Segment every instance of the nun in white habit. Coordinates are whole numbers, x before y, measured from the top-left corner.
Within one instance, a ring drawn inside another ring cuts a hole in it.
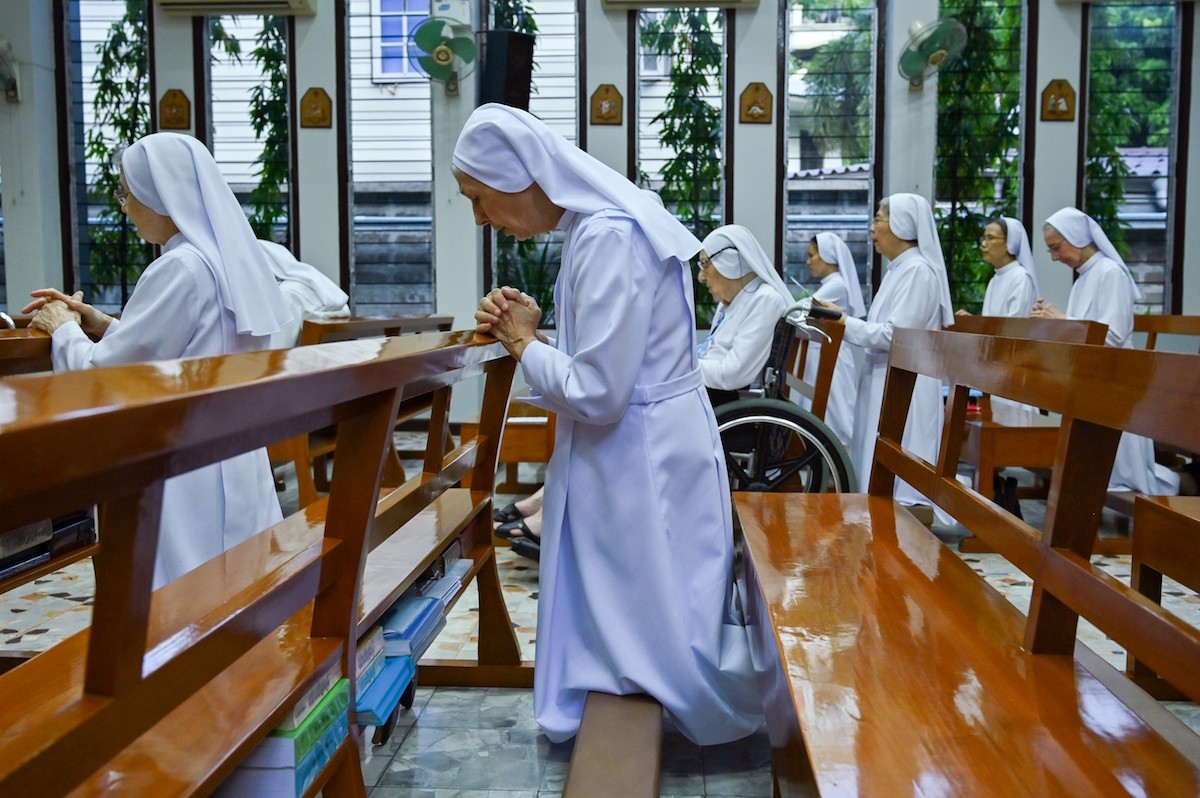
[[[290,320],[280,290],[240,206],[207,149],[191,136],[158,132],[139,139],[120,156],[122,210],[136,226],[140,237],[162,247],[162,254],[144,270],[118,321],[83,302],[81,292],[69,297],[53,289],[37,290],[26,312],[39,309],[31,324],[52,334],[52,361],[56,371],[253,351],[266,348],[271,334]],[[164,485],[160,539],[155,566],[154,587],[167,583],[282,518],[265,449],[257,450],[171,478]]]
[[[1134,305],[1142,296],[1127,266],[1107,236],[1094,219],[1075,208],[1068,207],[1051,214],[1044,227],[1044,238],[1053,260],[1064,263],[1076,272],[1077,278],[1072,285],[1065,314],[1049,302],[1039,301],[1031,314],[1038,317],[1079,319],[1103,322],[1108,326],[1105,345],[1122,348],[1134,348],[1132,340]],[[1177,495],[1179,488],[1179,475],[1154,461],[1153,442],[1147,438],[1126,433],[1121,436],[1108,487],[1110,491],[1134,491],[1149,495]]]
[[[884,199],[869,229],[875,248],[890,261],[865,321],[843,313],[839,320],[845,323],[845,341],[864,348],[863,368],[859,378],[852,451],[852,459],[861,484],[869,484],[878,429],[888,359],[894,328],[937,330],[952,322],[953,316],[947,275],[932,210],[927,200],[919,195],[900,193]],[[940,382],[927,376],[918,376],[901,445],[930,462],[937,462],[943,418],[943,402]],[[897,480],[894,497],[904,505],[931,505],[930,501],[906,483]],[[944,524],[952,519],[935,507],[936,518]]]
[[[812,295],[813,299],[843,308],[848,316],[861,318],[866,312],[854,260],[844,240],[836,234],[824,232],[813,237],[808,246],[808,264],[811,273],[820,279],[820,285]],[[824,421],[848,448],[852,446],[856,398],[857,369],[849,346],[842,346],[839,350],[829,394]],[[803,378],[809,384],[815,383],[820,355],[820,343],[810,343]],[[800,397],[802,406],[811,410],[812,401],[806,397]],[[867,479],[867,475],[859,474],[861,480]]]
[[[744,628],[731,615],[733,547],[729,490],[721,445],[697,362],[689,258],[701,248],[700,242],[632,183],[575,147],[527,112],[489,103],[472,112],[452,156],[461,193],[472,202],[476,221],[524,238],[556,228],[564,232],[563,258],[554,294],[559,338],[551,342],[535,330],[540,311],[532,299],[509,287],[492,291],[479,303],[477,330],[494,334],[519,361],[539,404],[559,414],[554,454],[547,469],[541,549],[535,688],[535,719],[553,742],[576,734],[587,691],[649,694],[662,703],[684,734],[701,745],[741,738],[758,728],[762,711]]]
[[[349,318],[348,296],[340,287],[313,266],[300,261],[284,246],[275,242],[260,239],[259,244],[267,255],[272,272],[278,284],[291,318],[278,332],[272,334],[269,348],[289,348],[296,345],[304,321],[310,319]]]
[[[712,391],[731,392],[747,387],[759,377],[770,354],[774,330],[784,311],[792,303],[792,296],[767,255],[750,231],[741,225],[726,225],[713,231],[704,239],[699,258],[699,279],[719,303],[708,335],[698,346],[699,365],[704,385]]]
[[[980,243],[982,257],[996,269],[986,288],[982,311],[983,316],[1028,317],[1040,293],[1035,264],[1027,234],[1021,222],[1011,217],[1001,217],[990,222],[985,226]]]

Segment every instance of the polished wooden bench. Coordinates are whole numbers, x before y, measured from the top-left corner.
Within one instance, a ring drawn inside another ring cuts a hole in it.
[[[0,487],[0,534],[30,521],[99,504],[101,544],[95,555],[96,586],[92,626],[0,676],[0,795],[201,795],[210,793],[273,726],[325,667],[337,665],[352,678],[357,637],[457,538],[480,593],[481,633],[479,661],[446,668],[463,683],[532,683],[532,668],[522,663],[499,588],[490,531],[490,499],[498,438],[515,364],[499,344],[455,333],[349,342],[233,356],[9,378],[0,381],[0,458],[22,464],[21,478]],[[328,423],[337,425],[341,460],[329,496],[157,590],[151,589],[163,479]],[[486,374],[481,435],[448,453],[437,439],[427,452],[422,472],[395,490],[380,490],[396,409],[405,398],[432,393],[434,419],[444,424],[451,384]],[[364,796],[357,744],[350,735],[305,795]],[[30,458],[29,452],[56,452],[63,456]]]
[[[1089,563],[1120,429],[1194,446],[1200,443],[1200,425],[1177,425],[1176,418],[1200,403],[1200,369],[1195,356],[904,329],[894,337],[869,494],[734,494],[747,557],[749,631],[764,694],[777,795],[1107,796],[1112,795],[1195,796],[1200,790],[1200,742],[1192,731],[1075,638],[1078,618],[1083,616],[1195,701],[1200,695],[1200,632]],[[956,480],[970,386],[1063,414],[1043,530],[1039,532]],[[891,497],[897,477],[913,485],[1026,574],[1034,586],[1028,614],[1024,615]],[[938,464],[930,464],[901,448],[900,442],[917,373],[944,380],[952,385]]]

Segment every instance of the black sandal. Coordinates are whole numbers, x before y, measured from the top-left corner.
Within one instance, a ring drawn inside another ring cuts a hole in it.
[[[524,518],[524,515],[516,508],[515,503],[511,503],[502,508],[493,510],[493,518],[496,524],[507,524]]]
[[[536,561],[540,561],[540,545],[537,539],[533,539],[522,537],[512,539],[512,551],[517,554],[531,559]]]
[[[524,539],[536,543],[540,541],[540,535],[534,535],[526,524],[524,518],[520,518],[514,521],[500,525],[494,529],[494,534],[498,537],[512,541]]]

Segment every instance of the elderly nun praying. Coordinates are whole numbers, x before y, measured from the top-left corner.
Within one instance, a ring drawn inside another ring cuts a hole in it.
[[[1098,223],[1078,209],[1067,207],[1052,214],[1044,224],[1044,239],[1054,261],[1061,262],[1074,270],[1077,278],[1072,284],[1065,315],[1050,303],[1039,300],[1032,311],[1034,317],[1079,319],[1101,322],[1108,326],[1105,345],[1122,348],[1134,348],[1132,340],[1134,305],[1142,296],[1126,264]],[[1122,433],[1108,487],[1109,491],[1134,491],[1149,495],[1176,495],[1179,490],[1179,475],[1154,461],[1153,441],[1145,437]]]
[[[930,202],[918,195],[902,193],[884,198],[870,226],[871,239],[877,251],[889,260],[888,269],[880,284],[865,320],[843,313],[839,320],[846,325],[844,340],[865,349],[859,381],[852,450],[853,463],[862,484],[869,484],[879,423],[889,354],[894,328],[938,330],[953,321],[948,279]],[[901,445],[930,462],[937,462],[943,418],[943,407],[940,382],[927,376],[918,375]],[[930,507],[930,501],[904,482],[897,481],[894,496],[904,505]],[[943,523],[951,520],[938,509],[936,518]],[[930,510],[922,510],[923,520],[933,521]]]
[[[240,206],[207,149],[192,136],[158,132],[139,139],[120,155],[121,208],[145,241],[162,246],[162,254],[144,270],[118,321],[82,301],[82,291],[70,297],[54,289],[38,289],[24,312],[38,311],[30,325],[52,334],[52,358],[55,371],[261,350],[290,318],[272,272]],[[281,513],[266,452],[260,449],[166,480],[163,491],[161,529],[154,576],[155,588],[167,583],[281,519]]]
[[[699,364],[704,384],[708,389],[714,406],[737,399],[736,391],[748,386],[758,378],[770,354],[774,330],[784,311],[792,303],[792,295],[758,242],[747,228],[739,225],[726,225],[711,232],[704,240],[698,258],[699,271],[698,278],[718,302],[709,334],[698,346]]]
[[[553,342],[535,330],[541,311],[532,299],[507,286],[488,293],[475,313],[479,331],[493,334],[520,362],[536,403],[558,414],[554,453],[546,471],[534,694],[536,722],[553,742],[568,739],[577,732],[587,691],[648,694],[662,703],[685,736],[707,746],[752,734],[763,718],[744,627],[731,613],[733,544],[729,486],[712,409],[704,392],[695,346],[694,307],[688,261],[702,245],[670,214],[623,177],[566,141],[529,113],[489,103],[472,112],[452,155],[461,193],[472,202],[476,221],[522,238],[559,228],[564,237],[562,262],[554,293],[559,338]]]

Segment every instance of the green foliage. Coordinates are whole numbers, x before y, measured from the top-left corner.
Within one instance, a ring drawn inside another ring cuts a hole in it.
[[[1088,82],[1088,101],[1085,210],[1097,221],[1123,255],[1129,252],[1117,213],[1124,199],[1125,181],[1130,173],[1117,148],[1145,146],[1168,147],[1170,140],[1174,30],[1174,5],[1130,6],[1096,4],[1091,7],[1090,58]]]
[[[986,221],[1000,215],[1017,216],[1019,170],[1021,69],[1021,2],[1012,0],[983,4],[968,0],[943,2],[942,15],[957,18],[967,29],[969,45],[956,63],[939,73],[937,82],[938,100],[937,161],[935,171],[937,205],[935,209],[955,307],[979,312],[991,267],[981,261],[978,242]]]
[[[146,24],[146,0],[126,0],[124,17],[111,25],[104,41],[96,47],[100,60],[91,78],[96,90],[94,103],[95,123],[86,133],[86,156],[97,164],[96,177],[90,191],[92,201],[103,203],[98,215],[101,224],[90,227],[91,245],[89,263],[92,282],[97,286],[120,286],[122,306],[139,274],[151,260],[151,247],[139,238],[135,228],[122,211],[113,194],[120,189],[119,168],[111,161],[115,151],[134,142],[149,131],[149,113]]]
[[[653,53],[671,57],[670,86],[665,109],[651,121],[660,125],[660,140],[664,148],[674,153],[666,162],[661,173],[663,183],[659,193],[664,203],[701,240],[716,227],[722,177],[722,142],[721,109],[707,100],[711,96],[719,96],[721,89],[722,46],[715,39],[714,26],[718,31],[723,27],[724,15],[707,9],[673,8],[656,16],[643,12],[641,16],[641,44]],[[698,321],[703,325],[712,314],[714,305],[707,291],[694,283]]]
[[[535,36],[538,30],[535,18],[533,4],[521,0],[496,0],[493,4],[493,28],[497,30],[513,30],[530,34]]]
[[[838,152],[844,164],[868,161],[871,156],[873,65],[873,4],[864,0],[843,3],[844,8],[834,13],[826,9],[814,11],[805,8],[805,15],[835,13],[842,19],[853,23],[853,28],[839,38],[821,47],[804,66],[793,62],[793,72],[802,72],[812,106],[812,134],[825,157]]]
[[[251,211],[249,221],[257,237],[272,240],[274,227],[287,220],[285,192],[289,174],[289,146],[287,110],[288,85],[286,35],[286,17],[274,15],[263,16],[263,25],[257,36],[249,57],[263,73],[264,81],[252,87],[250,104],[251,123],[258,141],[263,141],[263,150],[254,161],[259,182],[248,197]],[[284,241],[290,239],[285,230]]]

